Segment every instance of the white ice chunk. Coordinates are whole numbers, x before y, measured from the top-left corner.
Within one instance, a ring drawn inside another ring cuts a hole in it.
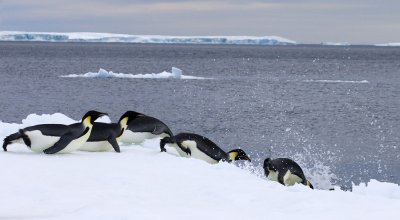
[[[119,73],[115,73],[111,71],[103,70],[105,69],[100,68],[98,72],[90,72],[83,74],[77,74],[63,75],[60,77],[73,78],[79,77],[88,78],[129,78],[136,79],[140,78],[149,79],[212,79],[210,78],[192,76],[188,76],[181,74],[183,73],[181,69],[174,67],[173,66],[171,72],[164,71],[160,73],[142,74]]]

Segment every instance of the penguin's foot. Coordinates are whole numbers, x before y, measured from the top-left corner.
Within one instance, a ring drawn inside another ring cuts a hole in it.
[[[52,154],[56,153],[48,149],[46,149],[42,151],[44,152],[42,153],[48,154]]]
[[[167,152],[165,148],[161,148],[161,152]]]
[[[185,148],[187,149],[183,151],[187,153],[187,155],[191,156],[191,150],[189,148]]]

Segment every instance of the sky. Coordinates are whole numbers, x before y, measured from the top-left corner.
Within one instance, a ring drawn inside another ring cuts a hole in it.
[[[302,43],[343,42],[366,44],[400,42],[400,0],[264,0],[196,0],[192,1],[174,0],[12,0],[0,0],[0,30],[15,31],[62,32],[100,32],[144,35],[223,36],[233,35],[248,36],[281,36]]]

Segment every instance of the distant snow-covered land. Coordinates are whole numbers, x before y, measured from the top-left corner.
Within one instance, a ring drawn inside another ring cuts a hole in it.
[[[8,146],[9,152],[0,152],[1,179],[0,186],[0,219],[192,219],[295,219],[304,220],[397,219],[400,205],[400,186],[396,184],[380,182],[372,180],[368,183],[353,187],[353,192],[340,191],[312,190],[302,185],[286,187],[266,179],[254,170],[261,170],[248,165],[241,168],[234,164],[222,163],[212,165],[196,159],[181,158],[169,149],[169,153],[159,153],[158,140],[150,140],[140,145],[121,146],[122,153],[108,152],[91,153],[87,152],[74,152],[70,154],[58,155],[37,154],[28,150],[26,146],[16,144]],[[51,115],[30,115],[19,124],[13,124],[0,121],[0,139],[20,128],[40,123],[72,123],[76,121],[58,113]],[[109,118],[103,118],[102,121],[109,122]]]
[[[261,45],[279,45],[296,44],[296,42],[288,39],[276,36],[266,36],[262,37],[246,36],[172,36],[150,35],[132,35],[120,34],[100,33],[78,32],[65,33],[47,32],[31,32],[9,31],[0,31],[0,41],[40,41],[63,42],[113,42],[136,43],[168,43],[191,44],[238,44]]]

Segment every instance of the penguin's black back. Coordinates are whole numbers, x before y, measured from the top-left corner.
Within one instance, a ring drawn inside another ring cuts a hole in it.
[[[271,170],[271,168],[278,171],[280,175],[281,174],[284,175],[289,169],[291,173],[299,177],[304,181],[306,180],[304,173],[301,167],[294,161],[288,158],[277,158],[272,160],[269,162]]]
[[[197,144],[197,148],[213,159],[218,161],[222,159],[224,160],[228,160],[228,154],[219,147],[213,142],[207,138],[203,136],[197,134],[189,133],[181,133],[173,137],[175,138],[175,139],[178,144],[183,142],[184,141],[188,140],[195,141]]]
[[[158,119],[148,116],[141,116],[129,122],[128,125],[127,129],[132,131],[133,132],[151,132],[152,134],[159,135],[163,133],[167,133],[168,134],[172,137],[173,135],[171,131],[166,124],[161,121]]]
[[[93,125],[91,133],[89,139],[86,141],[90,142],[101,141],[105,141],[109,139],[110,138],[114,138],[118,137],[121,133],[121,129],[118,123],[108,123],[94,122]]]
[[[41,131],[42,134],[48,136],[61,136],[66,133],[70,131],[70,127],[73,128],[81,126],[81,123],[75,123],[70,125],[58,124],[43,124],[27,127],[21,130],[26,131],[33,131],[37,130]]]

